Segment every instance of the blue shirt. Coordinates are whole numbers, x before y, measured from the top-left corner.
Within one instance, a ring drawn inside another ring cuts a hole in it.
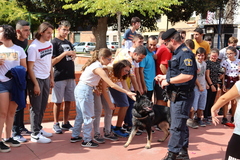
[[[144,68],[143,70],[145,83],[148,91],[153,91],[154,87],[154,79],[156,75],[155,61],[153,57],[154,53],[149,51],[146,47],[147,54],[145,58],[139,63],[139,67],[143,67]]]
[[[182,83],[176,84],[172,84],[168,86],[168,89],[171,90],[175,90],[178,88],[180,88],[180,90],[186,90],[193,89],[195,85],[195,83],[197,76],[197,67],[195,57],[191,50],[189,48],[188,49],[184,43],[183,42],[174,52],[172,58],[169,62],[169,67],[167,73],[167,79],[170,78],[175,77],[181,74],[193,75],[194,77],[189,81]]]

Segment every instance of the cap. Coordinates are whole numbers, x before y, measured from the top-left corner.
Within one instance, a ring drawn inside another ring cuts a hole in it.
[[[165,40],[170,38],[178,31],[176,29],[172,28],[166,31],[166,32],[162,34],[162,40]]]

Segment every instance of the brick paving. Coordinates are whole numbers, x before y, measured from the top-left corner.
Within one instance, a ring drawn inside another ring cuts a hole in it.
[[[128,148],[124,148],[123,146],[127,139],[121,137],[119,141],[114,142],[107,140],[105,144],[100,144],[100,146],[96,148],[82,148],[80,142],[74,143],[70,143],[71,132],[68,131],[63,134],[54,134],[52,138],[52,143],[48,144],[37,144],[30,141],[22,144],[19,148],[12,148],[11,152],[7,153],[0,153],[0,160],[16,160],[14,159],[23,160],[75,160],[79,159],[84,160],[86,159],[97,160],[101,159],[106,160],[123,160],[121,159],[129,160],[160,160],[166,154],[167,150],[167,144],[168,140],[164,142],[157,142],[157,140],[164,134],[160,131],[156,131],[153,135],[152,144],[152,149],[145,149],[144,147],[146,143],[146,133],[144,133],[140,136],[135,136],[132,142]],[[190,137],[189,154],[192,160],[222,160],[225,154],[226,147],[229,140],[232,134],[233,129],[222,125],[218,125],[216,126],[211,126],[203,127],[196,129],[190,129]],[[49,132],[53,132],[52,129],[53,122],[43,123],[44,129]],[[103,117],[101,120],[101,132],[103,125]],[[113,119],[113,125],[116,121],[115,115]],[[30,139],[29,135],[24,137]],[[31,126],[26,125],[28,129]],[[70,122],[73,124],[73,121]]]

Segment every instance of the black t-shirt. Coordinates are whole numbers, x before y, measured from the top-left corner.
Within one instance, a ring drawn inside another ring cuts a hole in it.
[[[23,41],[21,41],[17,39],[15,41],[14,39],[14,44],[19,46],[22,47],[26,54],[27,55],[28,44],[28,40],[26,39]]]
[[[75,79],[75,69],[74,62],[73,62],[71,57],[70,56],[66,56],[60,61],[56,64],[54,66],[54,81],[58,81],[70,79]],[[73,50],[72,45],[69,41],[65,39],[66,40],[61,40],[57,38],[55,38],[51,41],[53,45],[53,58],[57,57],[58,56],[64,52]]]

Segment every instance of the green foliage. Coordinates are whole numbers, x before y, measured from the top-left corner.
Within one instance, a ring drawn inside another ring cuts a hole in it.
[[[179,5],[174,5],[170,6],[171,11],[167,10],[165,12],[166,16],[167,15],[170,22],[174,23],[178,22],[182,20],[184,21],[188,21],[192,15],[193,12],[196,11],[196,14],[202,14],[202,18],[205,19],[207,14],[207,11],[212,11],[212,12],[216,11],[219,7],[223,8],[223,6],[229,1],[227,0],[180,0],[178,1],[182,3]]]
[[[27,11],[25,7],[19,7],[17,4],[16,0],[1,0],[0,3],[1,12],[0,17],[0,23],[3,24],[9,24],[15,26],[15,22],[18,20],[22,19],[26,19],[27,17]]]
[[[69,3],[59,0],[16,0],[18,1],[18,5],[22,6],[26,6],[27,10],[33,15],[37,17],[39,21],[38,26],[41,22],[46,21],[48,21],[49,22],[56,27],[57,27],[58,22],[62,20],[68,20],[71,24],[72,25],[71,29],[74,30],[78,30],[77,27],[80,26],[86,26],[90,23],[83,22],[82,19],[86,19],[92,16],[88,15],[89,16],[83,15],[83,9],[76,10],[74,11],[71,9],[64,9],[61,7]],[[77,2],[77,0],[72,1],[75,2]]]
[[[142,15],[146,16],[146,12],[147,13],[149,17],[153,17],[156,14],[162,14],[164,9],[165,10],[170,10],[167,8],[171,5],[176,5],[181,4],[176,0],[125,0],[81,0],[76,3],[72,2],[75,0],[65,0],[65,2],[70,3],[72,3],[64,6],[63,7],[63,8],[68,9],[70,8],[74,10],[81,8],[85,9],[84,15],[85,14],[94,13],[97,17],[110,16],[115,16],[117,12],[120,12],[122,15],[129,16],[130,13],[134,13],[135,11],[139,11]]]

